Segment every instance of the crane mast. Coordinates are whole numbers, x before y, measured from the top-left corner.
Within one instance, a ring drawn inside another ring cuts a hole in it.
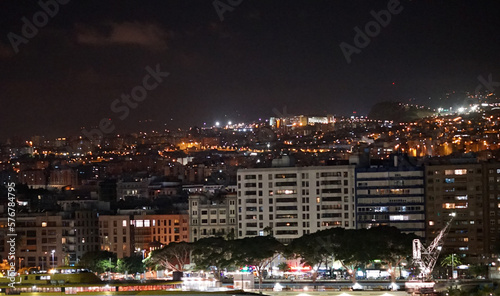
[[[416,265],[419,266],[420,271],[419,278],[426,280],[430,280],[431,274],[439,256],[441,250],[444,243],[444,238],[448,232],[451,227],[451,223],[455,216],[455,213],[450,213],[451,219],[447,222],[446,226],[442,229],[436,237],[426,249],[419,239],[413,239],[413,260]]]

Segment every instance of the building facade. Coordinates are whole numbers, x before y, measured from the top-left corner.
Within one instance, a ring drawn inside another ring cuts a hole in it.
[[[488,162],[483,164],[483,183],[487,185],[484,187],[486,200],[485,203],[487,216],[489,221],[485,226],[485,230],[488,234],[487,248],[486,251],[493,257],[498,257],[498,251],[500,248],[500,163],[496,162]]]
[[[479,163],[428,165],[425,170],[426,178],[426,214],[427,220],[426,239],[429,244],[445,226],[451,218],[452,214],[455,215],[449,232],[444,239],[443,254],[449,254],[454,253],[459,255],[464,263],[478,263],[487,261],[489,248],[488,244],[489,238],[488,226],[490,222],[490,217],[487,208],[487,199],[485,199],[485,189],[488,185],[484,183],[483,165]]]
[[[333,227],[356,228],[355,221],[355,165],[340,165],[338,166],[291,167],[248,169],[242,169],[237,172],[238,214],[238,238],[270,234],[285,243],[302,235]]]
[[[43,214],[18,215],[16,218],[16,255],[18,267],[37,267],[42,270],[47,270],[53,267],[64,265],[75,265],[84,253],[91,251],[95,251],[99,249],[99,243],[97,233],[97,212],[92,210],[79,210],[72,212],[65,212],[54,214]],[[2,258],[7,258],[9,248],[7,244],[7,218],[0,218],[0,251]]]
[[[118,258],[128,257],[132,255],[143,251],[148,252],[162,245],[167,245],[172,242],[189,241],[189,229],[188,231],[189,216],[184,214],[161,215],[147,214],[138,214],[134,215],[99,215],[99,224],[100,249],[116,253]]]
[[[356,168],[356,210],[357,228],[369,228],[374,226],[385,225],[396,227],[406,233],[414,233],[422,238],[425,237],[425,196],[424,173],[423,168],[411,167],[377,167],[373,168]]]
[[[190,237],[192,242],[194,242],[202,238],[213,236],[219,236],[236,238],[237,216],[237,201],[236,192],[227,194],[212,196],[214,195],[193,194],[189,196]]]

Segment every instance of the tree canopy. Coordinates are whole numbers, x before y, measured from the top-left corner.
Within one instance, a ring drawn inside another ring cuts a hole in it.
[[[193,244],[185,242],[180,242],[176,243],[171,243],[164,247],[160,249],[154,251],[150,253],[149,257],[145,260],[146,264],[150,267],[157,270],[162,269],[173,271],[184,271],[185,265],[190,263],[190,255],[193,248]]]
[[[234,249],[231,245],[235,242],[231,240],[226,240],[221,237],[211,237],[207,238],[201,239],[194,243],[193,251],[192,256],[193,260],[196,264],[197,268],[208,270],[215,266],[217,279],[218,277],[219,279],[221,270],[230,266],[234,264],[233,255]]]
[[[117,261],[117,254],[107,251],[92,251],[84,254],[78,263],[78,266],[85,268],[98,273],[103,273],[107,271],[112,271],[116,267]]]
[[[117,271],[121,273],[135,274],[144,272],[145,268],[142,257],[142,254],[134,254],[134,255],[120,259],[118,259],[117,266]]]

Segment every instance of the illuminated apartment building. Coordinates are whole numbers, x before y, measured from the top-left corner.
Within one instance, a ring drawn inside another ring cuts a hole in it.
[[[20,214],[16,217],[16,264],[21,267],[35,267],[41,270],[47,270],[54,266],[73,265],[77,264],[80,257],[87,252],[99,250],[99,244],[97,228],[97,212],[92,210],[78,210],[71,212],[63,212],[55,214],[42,214],[38,213]],[[7,258],[9,250],[7,233],[10,229],[6,227],[7,223],[7,217],[0,219],[0,253],[3,258]]]
[[[341,165],[337,166],[287,167],[270,168],[242,169],[237,172],[238,188],[238,238],[270,234],[283,242],[288,242],[302,235],[333,227],[355,228],[354,171],[355,165]]]
[[[116,253],[118,258],[128,257],[135,253],[144,250],[148,252],[162,245],[167,245],[172,242],[189,241],[188,219],[189,215],[177,214],[161,215],[138,214],[134,215],[99,215],[99,230],[101,249]]]
[[[425,237],[425,226],[424,173],[422,168],[414,167],[383,167],[361,168],[356,169],[356,205],[357,227],[359,229],[382,225],[394,226],[406,233],[414,233],[421,237]]]
[[[426,166],[426,215],[427,221],[426,238],[428,243],[433,240],[450,219],[452,212],[456,214],[449,232],[445,238],[443,249],[444,254],[456,253],[461,257],[463,262],[470,263],[478,263],[487,259],[489,234],[487,227],[490,223],[490,218],[496,220],[494,216],[489,217],[487,200],[485,196],[485,187],[483,175],[484,171],[482,164],[476,163],[432,165]]]
[[[196,241],[202,238],[213,236],[232,237],[236,237],[237,203],[236,193],[228,193],[230,194],[212,195],[193,194],[189,196],[190,233],[192,242]]]

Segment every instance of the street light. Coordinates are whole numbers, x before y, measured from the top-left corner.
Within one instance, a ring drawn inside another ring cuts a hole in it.
[[[51,251],[52,261],[52,268],[54,268],[54,258],[55,250],[53,250]]]
[[[145,251],[147,250],[143,249],[141,250],[142,252],[142,257],[143,261],[141,262],[144,262],[145,256]],[[143,279],[146,280],[146,275],[145,271],[146,272],[144,268],[143,271]]]

